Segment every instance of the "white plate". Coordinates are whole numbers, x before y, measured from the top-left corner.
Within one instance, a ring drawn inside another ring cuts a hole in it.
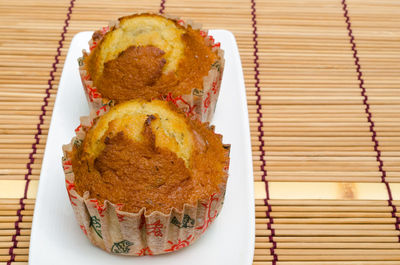
[[[78,72],[77,58],[81,56],[82,49],[88,49],[87,43],[91,36],[92,32],[84,32],[77,34],[73,39],[65,63],[55,104],[43,162],[33,221],[30,248],[29,265],[63,265],[118,264],[185,265],[189,264],[196,265],[204,264],[215,265],[227,264],[232,265],[251,265],[253,258],[255,228],[253,178],[250,137],[246,98],[243,76],[239,54],[234,36],[230,32],[223,30],[212,30],[211,33],[225,51],[225,57],[226,61],[221,90],[213,122],[216,126],[216,131],[223,134],[225,143],[231,143],[231,157],[229,177],[224,205],[220,215],[201,238],[191,246],[174,253],[149,257],[123,257],[109,254],[91,244],[79,228],[69,201],[67,195],[61,161],[63,144],[69,143],[74,134],[74,130],[79,124],[79,117],[88,115],[88,108]]]

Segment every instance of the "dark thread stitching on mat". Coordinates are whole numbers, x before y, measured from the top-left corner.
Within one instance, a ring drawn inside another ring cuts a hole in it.
[[[167,0],[161,0],[159,13],[162,14],[164,14],[165,8],[165,1]]]
[[[43,103],[41,107],[41,113],[39,117],[39,122],[37,125],[37,131],[34,137],[35,141],[32,145],[32,151],[29,155],[29,161],[26,166],[28,170],[24,177],[26,181],[23,198],[19,200],[20,208],[17,212],[18,219],[15,223],[15,228],[16,232],[12,238],[13,244],[9,250],[10,259],[7,261],[7,265],[9,265],[15,261],[15,257],[14,250],[18,244],[17,236],[19,236],[21,231],[19,226],[22,221],[22,216],[21,212],[25,209],[25,204],[24,200],[27,199],[28,190],[30,181],[29,177],[32,173],[32,166],[35,160],[34,156],[37,152],[37,146],[40,140],[39,136],[43,133],[41,127],[44,123],[44,118],[46,114],[46,106],[48,106],[48,100],[50,97],[50,92],[53,88],[52,82],[54,81],[54,74],[57,70],[57,65],[59,62],[59,58],[61,54],[61,49],[63,48],[63,44],[71,16],[74,5],[75,0],[71,0],[68,8],[67,17],[64,22],[63,30],[61,34],[61,38],[58,43],[57,52],[55,56],[55,61],[52,65],[52,69],[50,72],[50,78],[48,81],[48,86],[45,91],[46,95],[43,99]]]
[[[377,154],[376,159],[379,164],[379,170],[381,173],[381,182],[385,184],[388,194],[388,203],[392,208],[392,216],[396,221],[395,226],[396,230],[400,231],[399,223],[399,219],[396,215],[397,210],[395,205],[393,203],[393,199],[391,189],[389,184],[386,179],[386,172],[383,168],[383,162],[381,158],[381,152],[379,149],[379,141],[376,139],[377,135],[375,129],[375,125],[372,119],[372,115],[370,110],[370,106],[368,102],[368,97],[366,94],[366,90],[364,86],[364,82],[363,78],[355,41],[354,40],[353,32],[352,32],[350,19],[346,2],[346,0],[342,0],[342,7],[344,12],[344,16],[346,20],[348,35],[350,39],[351,48],[353,52],[353,57],[355,61],[356,68],[357,74],[357,78],[359,82],[359,87],[361,90],[361,94],[363,97],[363,103],[365,106],[365,112],[367,115],[368,121],[370,125],[369,129],[372,134],[372,140],[374,143],[374,150]],[[398,237],[400,243],[400,234]]]
[[[262,163],[261,168],[262,172],[262,180],[265,184],[266,194],[266,199],[264,200],[265,206],[267,206],[266,216],[269,221],[267,225],[268,229],[271,231],[271,235],[269,236],[269,240],[272,244],[272,247],[270,249],[270,253],[273,257],[272,264],[275,265],[278,260],[278,257],[275,252],[276,247],[276,243],[274,240],[275,233],[275,229],[272,227],[273,223],[273,219],[271,215],[271,207],[269,203],[270,196],[269,195],[269,187],[268,182],[266,179],[267,174],[265,156],[265,152],[263,148],[265,145],[263,138],[264,134],[263,129],[261,106],[260,99],[261,101],[260,90],[259,68],[258,45],[258,41],[256,13],[255,0],[251,0],[253,35],[254,60],[255,66],[254,68],[255,72],[255,78],[256,96],[257,112],[258,116],[257,120],[259,124],[258,129],[259,134],[258,138],[261,144],[259,148],[260,152],[260,159]]]

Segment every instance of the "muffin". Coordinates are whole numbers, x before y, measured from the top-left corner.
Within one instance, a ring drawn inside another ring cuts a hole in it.
[[[63,164],[66,177],[66,185],[71,203],[78,221],[82,229],[92,243],[109,252],[118,254],[136,256],[168,253],[189,245],[199,238],[220,212],[224,198],[228,174],[230,146],[222,144],[222,136],[214,133],[213,128],[206,123],[191,119],[170,102],[157,100],[150,101],[132,100],[120,104],[91,118],[85,118],[77,130],[77,137],[73,139],[70,145],[64,146]]]
[[[146,13],[121,17],[115,25],[95,32],[89,44],[91,51],[88,55],[85,51],[83,57],[79,60],[82,80],[90,105],[96,109],[106,104],[116,104],[133,99],[141,99],[148,100],[164,98],[172,102],[188,114],[203,121],[210,121],[214,112],[219,92],[224,63],[223,52],[219,47],[219,43],[214,43],[214,39],[205,32],[180,20],[170,18],[160,15]]]

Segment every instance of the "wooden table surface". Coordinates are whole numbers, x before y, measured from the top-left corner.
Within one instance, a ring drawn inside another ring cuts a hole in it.
[[[400,186],[400,2],[393,0],[376,1],[368,0],[283,0],[213,1],[141,0],[135,1],[73,0],[2,1],[0,6],[0,264],[28,264],[30,229],[46,139],[63,64],[72,38],[77,32],[98,29],[121,16],[138,12],[159,12],[192,19],[209,29],[226,29],[232,31],[238,42],[244,72],[252,139],[256,214],[256,236],[254,265],[353,264],[400,264],[400,230],[399,226]]]

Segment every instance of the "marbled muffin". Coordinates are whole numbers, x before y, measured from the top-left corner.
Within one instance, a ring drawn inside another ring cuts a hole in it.
[[[187,246],[200,236],[220,211],[224,196],[227,179],[227,170],[229,162],[229,146],[222,144],[222,137],[214,133],[207,123],[189,119],[172,104],[165,101],[132,100],[119,104],[102,116],[94,120],[94,125],[85,130],[86,137],[74,141],[74,146],[65,153],[64,165],[71,165],[72,169],[66,171],[67,188],[73,186],[69,191],[70,198],[79,222],[85,230],[92,242],[111,253],[115,244],[125,240],[132,244],[121,254],[137,255],[144,249],[148,250],[147,254],[160,254],[176,250],[170,242],[187,240]],[[93,225],[93,215],[98,224],[98,232]],[[125,231],[124,226],[130,229]],[[154,230],[156,224],[158,230]]]
[[[98,31],[93,34],[90,54],[85,54],[82,61],[83,81],[91,81],[87,90],[92,101],[97,97],[102,99],[102,105],[111,100],[115,104],[138,98],[148,100],[164,97],[169,99],[192,114],[204,121],[209,121],[213,115],[207,113],[208,107],[213,113],[218,95],[223,66],[223,53],[219,48],[219,44],[215,44],[212,38],[204,32],[180,21],[153,14],[138,14],[120,18],[117,24],[108,31]]]

